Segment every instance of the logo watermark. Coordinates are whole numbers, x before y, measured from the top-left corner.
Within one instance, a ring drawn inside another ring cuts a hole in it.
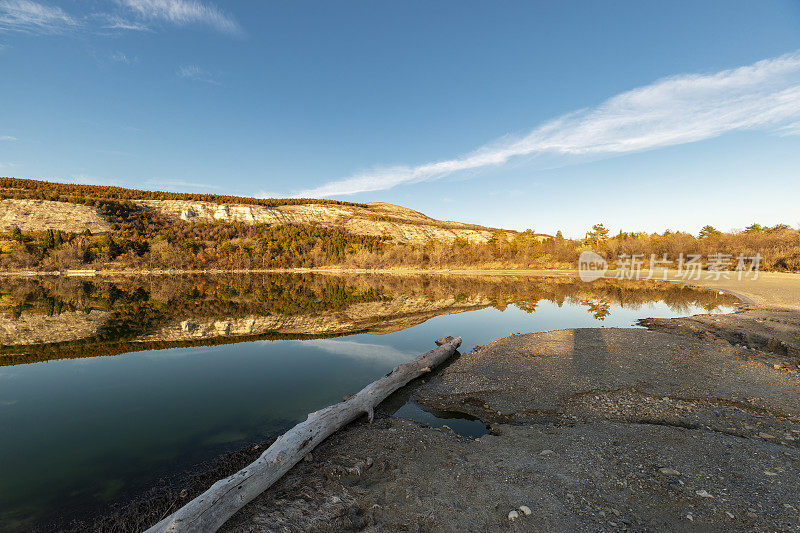
[[[579,275],[582,281],[587,282],[591,282],[604,276],[608,269],[608,262],[602,256],[592,251],[584,251],[580,254],[579,261]]]
[[[716,253],[704,256],[700,254],[681,254],[673,260],[666,253],[659,256],[651,253],[648,259],[644,254],[619,254],[613,269],[615,279],[645,280],[658,279],[665,280],[670,279],[669,274],[673,273],[671,279],[678,279],[690,281],[703,279],[718,281],[723,279],[754,280],[758,279],[760,265],[763,258],[759,252],[753,256]],[[578,272],[582,281],[590,282],[605,276],[609,268],[608,262],[600,255],[592,251],[583,251],[579,258]]]

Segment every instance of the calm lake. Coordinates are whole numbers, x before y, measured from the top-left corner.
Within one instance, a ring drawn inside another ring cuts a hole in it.
[[[463,336],[462,353],[506,335],[570,327],[632,327],[639,318],[684,316],[698,313],[731,312],[738,301],[726,294],[663,283],[597,281],[588,285],[573,278],[377,276],[289,275],[185,277],[80,281],[72,279],[2,280],[0,292],[0,530],[26,530],[41,521],[80,519],[104,511],[110,504],[139,495],[165,479],[224,454],[275,437],[317,409],[341,400],[400,364],[434,347],[434,339],[447,335]],[[483,427],[479,421],[444,421],[408,403],[394,414],[434,425],[446,424],[468,434]]]

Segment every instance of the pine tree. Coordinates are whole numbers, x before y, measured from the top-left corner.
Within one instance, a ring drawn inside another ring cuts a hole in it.
[[[720,234],[721,232],[712,226],[710,225],[706,225],[700,230],[699,234],[699,238],[704,238],[709,236],[716,235]]]
[[[55,247],[55,238],[54,233],[52,229],[48,229],[45,234],[42,246],[45,251],[51,249]]]

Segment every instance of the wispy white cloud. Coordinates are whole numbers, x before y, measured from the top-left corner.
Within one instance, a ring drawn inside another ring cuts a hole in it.
[[[80,17],[73,16],[53,2],[45,3],[29,0],[0,0],[0,32],[11,31],[39,34],[58,34],[74,32],[80,30],[103,34],[105,30],[152,31],[151,25],[162,23],[177,26],[203,25],[220,32],[232,35],[242,34],[243,30],[233,17],[213,5],[197,0],[114,0],[116,8],[90,13]]]
[[[117,179],[100,177],[83,173],[77,173],[64,178],[59,177],[55,178],[46,178],[49,180],[61,183],[75,184],[94,185],[120,186],[124,184]]]
[[[119,51],[112,53],[108,58],[113,62],[126,64],[130,64],[137,63],[139,60],[137,56],[131,56]]]
[[[152,29],[144,23],[130,20],[115,14],[99,14],[97,15],[106,21],[103,27],[106,29],[121,30],[150,32]]]
[[[78,173],[64,177],[60,176],[56,177],[52,176],[41,176],[36,178],[59,183],[73,184],[92,185],[119,186],[131,186],[113,178],[100,177],[83,173]],[[0,168],[22,168],[21,164],[9,162],[4,163],[0,162]]]
[[[778,130],[779,135],[783,136],[787,136],[800,135],[800,122],[796,122],[794,123],[785,125]]]
[[[318,340],[294,341],[304,346],[310,346],[324,351],[330,353],[356,359],[385,360],[398,362],[407,361],[413,358],[416,354],[412,352],[400,350],[391,346],[345,340],[331,339],[316,339]]]
[[[212,84],[219,85],[220,83],[213,74],[195,65],[183,65],[178,68],[176,72],[177,75],[182,78]]]
[[[596,107],[576,111],[541,125],[522,137],[501,139],[464,156],[415,166],[380,168],[324,184],[315,188],[299,192],[296,196],[309,197],[334,196],[389,189],[398,185],[439,179],[454,173],[502,165],[515,158],[545,154],[559,155],[567,163],[581,157],[605,157],[700,141],[734,131],[762,129],[777,131],[785,135],[800,132],[800,53],[793,53],[738,68],[707,74],[688,74],[669,77],[613,97]]]
[[[81,26],[81,22],[69,15],[59,7],[46,5],[29,0],[0,0],[0,31],[15,31],[29,33],[52,34],[73,30]]]
[[[0,141],[6,141],[11,142],[18,141],[18,138],[8,135],[1,135],[0,137]]]
[[[157,187],[171,189],[186,189],[219,190],[223,189],[220,186],[184,180],[153,178],[146,181],[146,183],[151,187]]]
[[[232,34],[241,34],[242,30],[238,23],[229,15],[212,5],[203,3],[197,0],[117,0],[120,4],[132,10],[136,15],[145,20],[161,21],[181,26],[197,24],[208,26],[223,33]]]

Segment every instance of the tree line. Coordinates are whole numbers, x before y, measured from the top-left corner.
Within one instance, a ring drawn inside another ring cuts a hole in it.
[[[364,204],[325,199],[299,198],[257,198],[205,193],[179,193],[163,191],[150,191],[111,186],[72,184],[18,178],[0,177],[0,198],[34,199],[80,203],[88,203],[88,200],[171,200],[198,201],[214,203],[233,203],[274,207],[283,205],[322,204],[345,205],[366,207]]]
[[[705,258],[715,254],[753,256],[761,254],[760,270],[800,271],[800,231],[782,225],[766,228],[754,225],[738,232],[709,231],[707,227],[697,236],[688,233],[667,231],[662,233],[627,232],[611,235],[598,224],[581,239],[566,239],[559,234],[543,241],[531,230],[515,233],[496,231],[488,242],[480,244],[457,239],[451,243],[432,241],[425,244],[395,244],[387,238],[352,234],[341,228],[288,224],[279,226],[239,223],[195,223],[165,218],[154,210],[138,208],[130,212],[120,211],[115,204],[106,203],[103,210],[115,231],[99,235],[69,233],[53,229],[37,232],[23,232],[17,228],[0,235],[0,268],[11,270],[27,269],[64,270],[85,268],[108,269],[247,269],[337,266],[353,268],[377,268],[398,267],[429,268],[536,269],[575,268],[581,251],[592,250],[605,257],[611,265],[621,256],[638,254],[647,266],[650,257],[667,257],[674,263],[681,256],[698,255]]]

